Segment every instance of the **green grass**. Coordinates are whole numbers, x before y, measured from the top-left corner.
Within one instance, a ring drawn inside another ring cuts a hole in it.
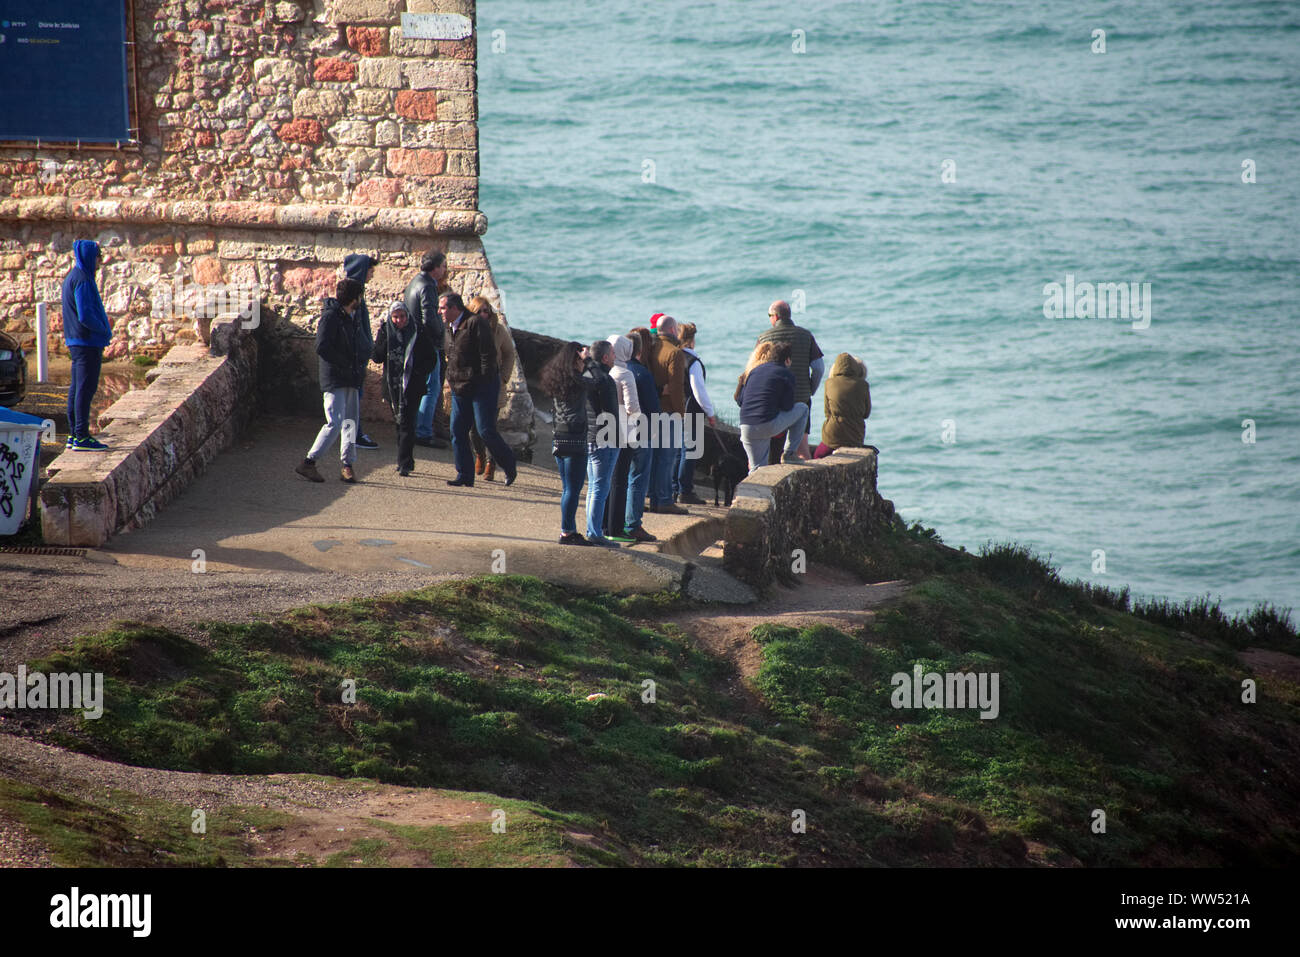
[[[889,530],[855,565],[880,577],[906,577],[914,585],[857,635],[828,627],[755,629],[763,660],[750,699],[728,693],[729,669],[661,620],[678,599],[583,596],[532,579],[504,576],[447,583],[407,594],[304,609],[265,624],[211,624],[203,646],[151,626],[126,626],[80,639],[72,649],[32,668],[105,672],[105,710],[99,722],[63,717],[36,728],[44,739],[120,761],[175,769],[246,773],[298,772],[486,792],[493,806],[513,807],[506,835],[489,835],[484,827],[403,828],[375,822],[387,837],[365,837],[327,863],[375,867],[419,853],[435,864],[902,865],[1081,863],[1092,865],[1224,865],[1293,863],[1300,848],[1300,688],[1279,678],[1262,681],[1259,704],[1241,704],[1239,646],[1257,640],[1295,652],[1295,634],[1285,616],[1228,620],[1192,606],[1165,622],[1148,606],[1140,617],[1061,579],[1047,563],[1014,546],[959,553],[916,526]],[[974,712],[893,708],[890,677],[920,663],[926,671],[999,673],[1001,714],[984,721]],[[1088,829],[1095,808],[1107,812],[1106,834]],[[356,703],[341,700],[344,679],[356,681]],[[645,679],[655,681],[656,702],[642,700]]]
[[[0,817],[20,822],[47,847],[55,866],[154,867],[216,867],[254,864],[248,839],[248,828],[272,829],[288,820],[286,815],[262,809],[248,808],[226,809],[208,816],[205,835],[192,833],[192,808],[120,791],[110,791],[91,800],[0,777]],[[290,862],[267,860],[256,863],[270,865]]]

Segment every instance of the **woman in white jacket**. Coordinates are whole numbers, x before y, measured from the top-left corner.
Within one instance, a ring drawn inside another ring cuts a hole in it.
[[[648,440],[648,425],[643,422],[634,376],[626,365],[633,355],[633,340],[621,335],[613,335],[607,338],[614,350],[614,364],[608,371],[616,386],[620,412],[619,433],[620,451],[616,464],[606,508],[605,525],[605,536],[621,543],[633,543],[624,534],[624,521],[629,474],[632,458],[632,447]]]

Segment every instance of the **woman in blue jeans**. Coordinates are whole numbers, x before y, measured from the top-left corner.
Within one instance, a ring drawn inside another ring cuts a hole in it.
[[[541,391],[552,397],[554,404],[554,434],[552,451],[562,480],[560,544],[586,546],[592,544],[576,529],[576,514],[586,474],[587,462],[587,394],[600,388],[601,379],[596,378],[596,363],[588,357],[588,350],[578,342],[569,342],[562,347],[543,369],[540,379]]]

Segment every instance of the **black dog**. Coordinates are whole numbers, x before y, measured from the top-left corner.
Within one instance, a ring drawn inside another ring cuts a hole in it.
[[[710,466],[710,475],[713,481],[715,493],[714,505],[718,506],[720,488],[725,496],[725,504],[728,508],[732,503],[735,487],[746,478],[749,470],[747,459],[737,457],[723,448],[722,455]]]

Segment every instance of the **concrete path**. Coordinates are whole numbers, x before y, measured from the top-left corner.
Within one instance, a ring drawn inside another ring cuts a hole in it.
[[[694,507],[692,516],[645,515],[645,526],[663,541],[612,550],[558,546],[561,484],[557,472],[522,463],[516,483],[507,489],[500,471],[496,482],[477,481],[473,488],[452,488],[445,483],[456,476],[450,451],[416,447],[416,469],[408,478],[398,475],[392,427],[367,426],[382,448],[356,452],[356,485],[340,481],[337,446],[317,463],[326,483],[311,483],[294,473],[320,424],[309,419],[268,419],[257,424],[235,447],[224,452],[189,489],[143,528],[116,536],[101,550],[127,568],[190,567],[195,549],[202,550],[209,571],[262,570],[280,572],[327,571],[345,575],[408,568],[458,576],[498,572],[533,574],[611,591],[641,591],[635,581],[618,588],[619,575],[635,576],[641,566],[631,562],[681,550],[681,543],[705,533],[709,543],[721,537],[724,508]],[[578,524],[584,528],[585,507],[578,508]]]
[[[445,485],[455,474],[450,451],[416,448],[417,470],[406,479],[396,474],[394,432],[389,424],[366,424],[382,448],[357,454],[355,486],[339,481],[336,451],[318,463],[326,483],[311,483],[294,473],[320,425],[316,419],[261,419],[146,527],[118,535],[83,558],[0,553],[0,670],[62,646],[73,636],[123,620],[164,624],[200,638],[192,623],[205,620],[244,620],[277,614],[294,606],[411,589],[442,579],[497,572],[532,575],[574,588],[619,593],[647,593],[676,588],[704,601],[753,602],[752,591],[723,572],[716,556],[697,554],[721,537],[724,508],[694,506],[690,516],[645,515],[645,527],[663,541],[613,550],[558,545],[560,484],[556,471],[522,463],[514,486],[479,481],[471,490]],[[585,512],[579,507],[578,524],[584,528]]]

